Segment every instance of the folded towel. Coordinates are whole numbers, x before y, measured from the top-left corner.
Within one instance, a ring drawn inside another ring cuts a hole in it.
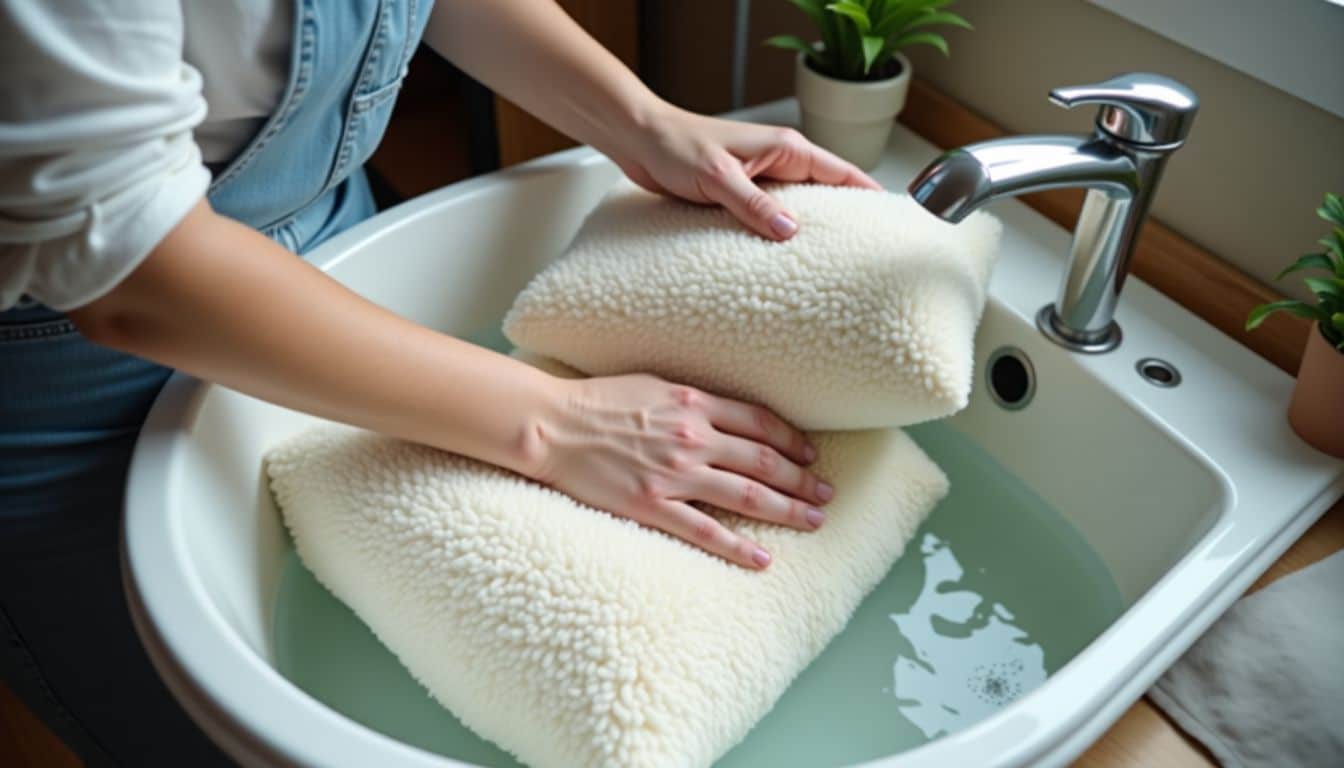
[[[1344,620],[1344,551],[1289,575],[1237,603],[1162,677],[1148,695],[1188,733],[1208,747],[1221,765],[1231,768],[1258,766],[1286,768],[1344,765]]]
[[[907,197],[866,190],[787,184],[770,190],[798,217],[800,232],[786,243],[771,242],[748,232],[723,209],[690,205],[653,195],[625,184],[612,193],[589,217],[564,256],[539,274],[517,299],[505,322],[505,334],[517,347],[555,358],[592,375],[647,371],[725,395],[762,403],[803,429],[861,429],[912,424],[949,415],[965,406],[971,385],[974,332],[981,315],[1002,226],[992,216],[978,212],[956,227],[933,217]]]
[[[844,626],[862,599],[883,577],[930,510],[947,493],[947,478],[900,429],[815,434],[820,475],[833,479],[837,490],[824,528],[810,534],[717,512],[725,523],[762,543],[776,556],[770,568],[760,572],[738,568],[668,536],[582,505],[570,498],[505,471],[455,455],[333,424],[301,434],[273,448],[265,458],[271,486],[303,561],[322,583],[357,613],[436,699],[472,729],[533,766],[707,766],[745,736],[799,673]]]

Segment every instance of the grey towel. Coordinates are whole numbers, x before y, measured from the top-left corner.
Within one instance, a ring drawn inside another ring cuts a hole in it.
[[[1188,733],[1203,743],[1224,766],[1311,766],[1344,766],[1344,551],[1280,579],[1264,589],[1239,601],[1150,691],[1150,697]]]

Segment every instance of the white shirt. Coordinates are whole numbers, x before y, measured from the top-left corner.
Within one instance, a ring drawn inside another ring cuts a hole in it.
[[[225,162],[241,149],[279,102],[287,78],[292,22],[291,0],[103,0],[0,0],[0,188],[0,311],[15,305],[24,294],[57,310],[75,309],[102,296],[128,275],[204,195],[211,177],[202,162]]]

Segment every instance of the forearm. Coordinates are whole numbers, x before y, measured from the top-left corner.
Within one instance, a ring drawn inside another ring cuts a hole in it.
[[[552,0],[438,0],[424,36],[433,49],[500,94],[575,139],[619,159],[628,152],[626,144],[666,106],[622,62],[596,42]]]
[[[212,212],[202,201],[126,280],[104,297],[70,314],[74,321],[93,340],[190,373],[280,405],[448,450],[525,473],[536,459],[535,427],[556,405],[555,379],[522,363],[412,323],[365,300],[253,230]]]

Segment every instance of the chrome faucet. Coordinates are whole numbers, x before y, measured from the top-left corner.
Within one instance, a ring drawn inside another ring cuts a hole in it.
[[[1087,104],[1101,104],[1091,136],[1055,135],[1025,136],[982,142],[946,152],[922,171],[908,187],[913,198],[934,214],[955,224],[993,199],[1064,187],[1089,189],[1074,235],[1070,263],[1055,302],[1042,308],[1035,319],[1044,335],[1068,349],[1090,353],[1106,352],[1119,345],[1122,333],[1112,317],[1127,274],[1134,246],[1168,156],[1183,144],[1198,109],[1198,98],[1188,87],[1164,76],[1134,72],[1100,83],[1053,89],[1049,96],[1054,104],[1067,108]]]

